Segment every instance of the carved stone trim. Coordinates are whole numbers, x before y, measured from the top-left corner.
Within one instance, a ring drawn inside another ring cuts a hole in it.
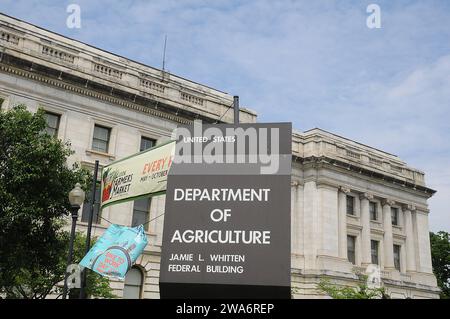
[[[381,203],[382,203],[382,206],[388,205],[392,207],[393,206],[394,206],[396,202],[394,200],[390,199],[383,199]]]
[[[3,31],[1,28],[0,30],[0,41],[12,44],[16,46],[19,44],[19,36],[16,35],[9,32]]]
[[[41,53],[44,55],[57,59],[61,61],[70,63],[74,64],[75,57],[72,55],[61,50],[57,49],[54,48],[48,45],[42,45],[42,49]]]
[[[350,189],[349,187],[344,186],[340,186],[339,189],[340,191],[346,194],[349,194],[351,190]]]
[[[403,204],[402,206],[402,210],[405,211],[409,210],[410,211],[416,211],[416,209],[417,209],[415,205],[411,204]]]
[[[360,194],[360,199],[374,200],[372,199],[374,198],[373,194],[369,193],[365,192],[367,193]]]
[[[0,70],[9,73],[44,83],[50,85],[82,95],[92,97],[100,100],[105,101],[125,107],[136,110],[153,115],[157,117],[174,121],[183,124],[188,124],[192,123],[192,121],[184,119],[178,116],[165,113],[154,109],[129,102],[120,99],[115,97],[109,96],[99,93],[83,88],[59,81],[54,80],[40,75],[35,74],[8,66],[4,65],[0,65]]]

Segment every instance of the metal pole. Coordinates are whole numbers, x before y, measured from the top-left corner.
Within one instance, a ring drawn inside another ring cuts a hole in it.
[[[71,207],[72,224],[70,237],[69,252],[69,253],[67,261],[67,268],[72,263],[73,255],[73,250],[75,234],[76,224],[78,216],[78,211],[80,207],[81,206],[75,205]],[[63,294],[62,299],[66,299],[67,297],[68,286],[67,283],[68,273],[66,268],[64,283]]]
[[[239,96],[234,96],[234,104],[233,102],[234,110],[234,124],[239,124]]]
[[[90,247],[91,233],[93,218],[95,198],[97,185],[97,180],[99,164],[98,160],[95,161],[94,175],[90,197],[89,206],[89,218],[88,223],[86,243],[86,247],[85,254],[89,253]],[[81,283],[79,299],[85,299],[86,297],[85,289],[86,283],[86,268],[82,270],[81,279]]]

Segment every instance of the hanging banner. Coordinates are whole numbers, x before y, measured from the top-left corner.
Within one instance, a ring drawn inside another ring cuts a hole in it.
[[[114,162],[104,167],[102,172],[101,187],[101,209],[109,205],[127,201],[131,201],[143,196],[160,194],[166,192],[167,176],[172,163],[175,150],[175,142],[171,141],[137,154]]]
[[[276,123],[203,125],[196,121],[193,126],[179,126],[176,133],[177,147],[169,177],[166,195],[163,238],[160,273],[160,298],[291,298],[290,284],[291,279],[290,228],[291,164],[292,160],[291,145],[291,123]]]
[[[98,273],[103,276],[121,279],[124,279],[125,275],[135,262],[137,258],[141,255],[147,244],[147,238],[142,225],[135,227],[128,227],[113,224],[103,234],[80,262],[81,266],[86,267]]]

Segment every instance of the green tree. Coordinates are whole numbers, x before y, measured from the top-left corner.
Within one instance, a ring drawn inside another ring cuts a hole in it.
[[[7,298],[43,299],[51,293],[58,296],[59,299],[62,294],[62,286],[65,274],[65,270],[67,266],[67,254],[69,247],[70,233],[63,231],[61,235],[60,241],[62,248],[59,254],[58,262],[50,271],[46,268],[44,272],[40,269],[22,269],[20,273],[16,274],[14,286],[6,287],[5,291]],[[86,294],[91,297],[112,298],[116,298],[109,284],[109,280],[92,271],[88,270],[87,275]],[[77,232],[74,243],[73,260],[74,264],[79,263],[84,256],[85,252],[85,247],[86,237],[82,232]],[[69,291],[69,297],[76,299],[79,297],[79,289],[74,288]],[[92,244],[96,243],[94,238]]]
[[[45,133],[46,122],[43,109],[33,114],[27,110],[23,104],[5,112],[0,110],[0,293],[8,297],[33,298],[44,298],[51,292],[55,284],[62,280],[68,251],[68,234],[64,230],[69,212],[68,193],[78,181],[86,188],[92,178],[87,170],[75,166],[70,169],[67,165],[67,158],[74,153],[70,148],[70,144],[61,141]]]
[[[436,233],[430,232],[431,253],[432,259],[433,271],[437,279],[438,285],[441,290],[441,298],[448,299],[450,298],[450,234],[444,231],[440,231]]]
[[[323,279],[319,282],[318,287],[320,291],[325,293],[334,299],[389,299],[389,296],[387,295],[384,287],[376,288],[372,288],[368,287],[367,282],[367,276],[358,274],[358,283],[356,287],[342,286],[334,285],[328,280]]]

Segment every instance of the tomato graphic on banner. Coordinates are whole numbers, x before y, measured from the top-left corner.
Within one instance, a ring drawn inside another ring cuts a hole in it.
[[[125,275],[135,262],[137,258],[141,255],[147,243],[147,239],[144,230],[143,225],[136,227],[128,227],[112,224],[105,232],[81,261],[80,265],[88,268],[104,276],[124,279]]]
[[[101,209],[111,205],[134,200],[144,197],[149,197],[162,194],[166,192],[167,178],[175,152],[175,141],[170,141],[165,143],[144,151],[116,161],[104,167],[101,180]]]
[[[113,171],[112,172],[110,168],[108,168],[103,172],[102,177],[103,190],[102,193],[102,202],[109,200],[110,198],[112,186],[113,183],[115,178],[117,177],[118,173],[117,171]]]

